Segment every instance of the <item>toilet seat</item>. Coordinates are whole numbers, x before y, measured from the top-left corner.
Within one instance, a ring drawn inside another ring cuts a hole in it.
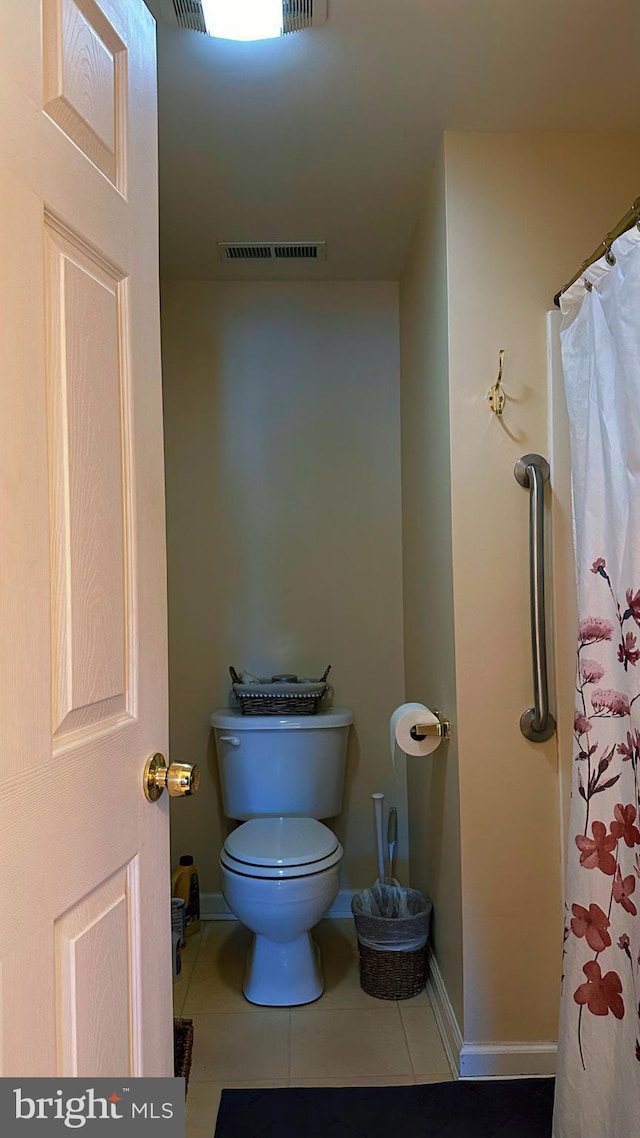
[[[308,818],[286,817],[251,819],[240,826],[226,838],[220,858],[223,865],[234,872],[256,878],[293,878],[321,872],[337,864],[342,858],[343,850],[334,833],[316,819]]]

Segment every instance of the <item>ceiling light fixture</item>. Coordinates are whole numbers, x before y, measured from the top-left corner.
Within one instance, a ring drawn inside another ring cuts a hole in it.
[[[248,41],[277,38],[283,34],[283,9],[282,0],[202,0],[202,8],[208,34],[214,37],[233,40]]]
[[[246,41],[270,39],[323,24],[327,17],[328,0],[160,0],[161,11],[167,21],[179,27],[208,34],[213,37],[231,40]]]

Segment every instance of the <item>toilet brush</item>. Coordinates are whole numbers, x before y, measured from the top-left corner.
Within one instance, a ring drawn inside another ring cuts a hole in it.
[[[374,806],[376,829],[378,867],[378,878],[380,882],[384,882],[385,878],[384,855],[383,828],[383,810],[384,794],[380,792],[372,793]]]

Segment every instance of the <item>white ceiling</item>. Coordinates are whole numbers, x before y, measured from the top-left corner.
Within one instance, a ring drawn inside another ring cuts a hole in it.
[[[163,276],[178,279],[393,279],[399,275],[421,204],[424,180],[443,130],[627,130],[640,126],[640,5],[637,0],[330,0],[327,25],[263,43],[230,43],[166,25],[157,0],[146,0],[158,20],[161,238]],[[327,262],[225,263],[218,258],[216,241],[327,240]]]

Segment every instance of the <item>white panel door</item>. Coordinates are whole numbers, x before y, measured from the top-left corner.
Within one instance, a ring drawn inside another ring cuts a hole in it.
[[[167,674],[164,518],[157,249],[157,180],[155,28],[143,0],[0,0],[0,861],[4,878],[0,915],[0,1075],[112,1076],[172,1074],[172,1047],[168,821],[167,795],[152,805],[143,796],[142,776],[146,758],[167,745]]]

